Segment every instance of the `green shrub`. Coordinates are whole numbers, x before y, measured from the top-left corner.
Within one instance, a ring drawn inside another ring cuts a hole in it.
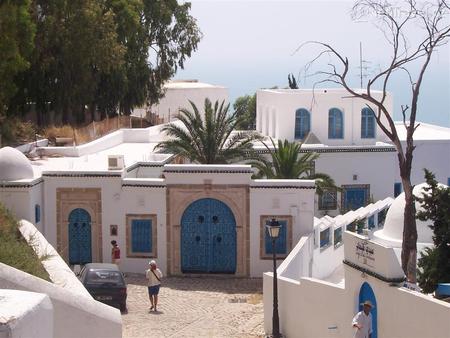
[[[46,280],[50,281],[49,275],[41,263],[41,259],[36,255],[32,247],[28,245],[20,233],[17,220],[12,215],[10,211],[0,204],[0,262]]]

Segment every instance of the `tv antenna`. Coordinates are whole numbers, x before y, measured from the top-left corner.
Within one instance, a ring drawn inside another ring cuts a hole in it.
[[[363,86],[363,79],[367,78],[368,76],[369,64],[370,62],[363,59],[362,42],[360,42],[359,50],[360,52],[360,64],[358,68],[359,68],[360,72],[359,76],[360,78],[360,87],[362,90]]]

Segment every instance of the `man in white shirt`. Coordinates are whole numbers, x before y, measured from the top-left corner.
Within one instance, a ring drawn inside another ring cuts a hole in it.
[[[157,267],[156,262],[153,260],[149,262],[150,269],[146,270],[146,277],[148,281],[148,287],[149,297],[151,305],[150,311],[152,310],[157,311],[158,295],[160,287],[162,275],[162,272]]]
[[[370,312],[373,307],[372,303],[368,299],[360,305],[363,305],[363,311],[358,312],[353,319],[352,324],[353,327],[356,328],[354,338],[372,338],[372,316]]]

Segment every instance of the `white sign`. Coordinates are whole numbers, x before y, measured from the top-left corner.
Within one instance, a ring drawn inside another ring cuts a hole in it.
[[[368,266],[373,267],[375,261],[374,248],[370,243],[369,241],[358,241],[356,244],[356,255],[358,258],[359,262]]]

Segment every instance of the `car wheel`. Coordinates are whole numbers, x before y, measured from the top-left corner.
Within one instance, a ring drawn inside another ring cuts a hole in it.
[[[119,305],[120,311],[126,313],[127,311],[126,303],[121,304]]]

